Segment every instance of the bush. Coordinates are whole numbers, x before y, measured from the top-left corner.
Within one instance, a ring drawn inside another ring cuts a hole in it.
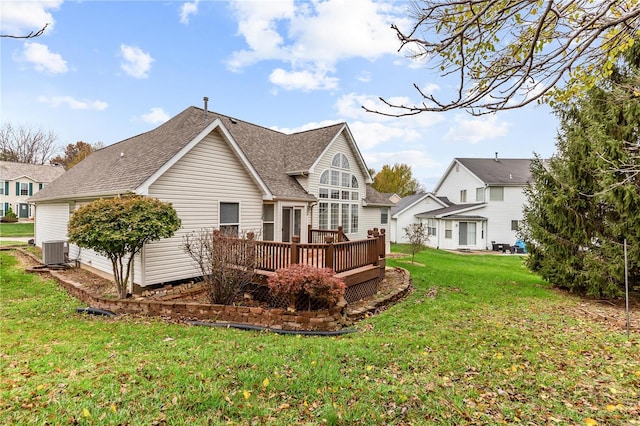
[[[18,222],[18,220],[17,216],[13,211],[10,205],[7,211],[0,221],[3,223],[13,223]]]
[[[283,268],[276,271],[276,275],[269,277],[267,283],[271,292],[277,295],[288,296],[293,302],[299,295],[306,295],[311,299],[327,303],[329,307],[335,306],[341,299],[344,295],[346,287],[342,279],[336,277],[334,271],[329,268],[317,268],[307,265],[294,264],[287,268]]]

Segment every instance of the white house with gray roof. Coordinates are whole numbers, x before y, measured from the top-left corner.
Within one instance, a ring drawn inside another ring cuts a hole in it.
[[[261,240],[288,241],[297,235],[306,243],[308,226],[321,229],[335,229],[340,225],[348,239],[366,238],[368,229],[389,227],[381,222],[385,212],[387,216],[392,203],[371,187],[371,176],[347,124],[343,123],[298,133],[286,134],[197,107],[189,107],[157,128],[98,150],[29,200],[36,205],[35,239],[39,247],[43,241],[66,239],[69,217],[77,207],[99,198],[115,197],[131,193],[148,196],[172,203],[182,221],[181,229],[171,238],[149,243],[135,261],[133,282],[142,287],[190,278],[199,275],[198,269],[181,247],[183,235],[206,228],[223,228],[246,232],[257,232]],[[112,273],[109,260],[93,252],[70,245],[70,257],[79,259],[82,264],[107,275]]]
[[[504,159],[496,158],[455,158],[436,185],[432,193],[416,195],[402,199],[392,210],[391,239],[398,242],[406,242],[402,228],[408,224],[422,222],[429,228],[429,246],[445,249],[470,249],[477,250],[492,249],[494,244],[506,244],[513,245],[517,239],[516,232],[523,215],[523,208],[526,202],[523,190],[530,179],[530,159]]]
[[[64,168],[60,166],[31,164],[5,161],[0,161],[0,218],[10,209],[22,220],[33,219],[33,210],[27,200],[32,196],[65,172]]]

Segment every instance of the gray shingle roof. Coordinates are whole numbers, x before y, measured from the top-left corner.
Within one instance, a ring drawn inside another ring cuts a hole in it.
[[[488,185],[522,185],[528,183],[531,177],[530,168],[531,159],[504,159],[500,158],[496,159],[488,158],[457,158],[455,159],[472,172]]]
[[[191,106],[157,128],[98,150],[67,172],[58,180],[33,196],[31,201],[38,201],[79,196],[121,193],[134,190],[142,184],[215,120],[219,119],[234,139],[271,193],[278,197],[316,199],[303,189],[293,177],[286,175],[291,171],[307,170],[346,124],[343,123],[289,135],[214,112],[205,113],[203,109]]]
[[[452,204],[446,197],[435,197],[435,194],[431,193],[416,193],[418,194],[409,195],[404,197],[393,206],[391,210],[391,214],[394,215],[404,210],[420,199],[425,197],[429,195],[438,199],[442,202],[446,204]]]
[[[368,206],[381,206],[379,207],[388,206],[392,206],[396,205],[387,198],[384,194],[379,192],[375,189],[369,184],[366,184],[366,196],[365,201]]]
[[[43,183],[49,183],[53,181],[65,172],[63,167],[51,165],[40,165],[14,162],[4,161],[0,161],[0,180],[8,181],[12,181],[26,176],[36,182]]]

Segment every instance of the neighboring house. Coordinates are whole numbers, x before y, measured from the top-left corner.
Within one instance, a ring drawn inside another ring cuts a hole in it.
[[[41,165],[4,161],[0,161],[0,217],[4,216],[10,207],[13,212],[17,215],[19,219],[33,219],[33,210],[27,200],[31,196],[35,194],[65,172],[63,167],[51,165]]]
[[[409,223],[423,222],[427,227],[429,236],[428,246],[446,249],[492,249],[494,243],[513,245],[517,238],[517,230],[523,216],[523,210],[526,200],[523,190],[530,179],[530,159],[502,159],[496,158],[455,158],[434,188],[433,193],[416,195],[403,198],[393,209],[392,218],[391,241],[406,242],[401,229]]]
[[[30,200],[36,205],[35,240],[39,247],[43,241],[66,239],[69,216],[76,208],[93,200],[133,193],[149,196],[172,203],[182,221],[182,228],[171,238],[147,244],[134,264],[134,282],[142,287],[198,276],[199,272],[192,260],[181,248],[183,235],[206,228],[221,228],[240,232],[254,231],[263,240],[289,242],[294,235],[307,242],[307,227],[335,230],[339,225],[350,240],[366,238],[368,229],[381,228],[388,232],[387,225],[381,223],[382,209],[389,209],[392,204],[370,186],[372,179],[348,126],[343,123],[289,135],[195,107],[190,107],[157,128],[96,151]],[[111,265],[107,259],[92,252],[70,245],[70,256],[99,271],[111,274]]]

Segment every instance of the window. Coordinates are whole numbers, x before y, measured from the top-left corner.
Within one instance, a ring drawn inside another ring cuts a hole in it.
[[[511,223],[511,230],[514,231],[518,231],[519,229],[519,221],[517,220],[512,220]]]
[[[29,194],[29,183],[25,183],[21,182],[20,185],[20,194],[18,195],[24,196],[28,196]]]
[[[234,203],[220,202],[219,220],[220,230],[226,234],[238,236],[239,232],[239,226],[240,222],[239,213],[239,203]]]
[[[460,202],[463,203],[467,202],[467,191],[465,190],[461,190],[460,193]]]
[[[0,181],[0,195],[5,195],[5,183],[4,181]],[[7,193],[6,195],[8,195]]]
[[[358,232],[358,221],[359,219],[358,214],[359,210],[359,205],[357,204],[352,204],[351,207],[351,232],[354,233]]]
[[[490,197],[489,195],[490,201],[503,201],[504,197],[504,187],[490,187]]]
[[[346,155],[342,153],[337,153],[332,158],[331,167],[321,173],[319,182],[318,197],[323,202],[319,203],[318,212],[318,228],[336,230],[341,225],[344,233],[358,232],[358,214],[359,204],[353,204],[360,200],[360,196],[358,178],[350,170],[350,163]]]
[[[430,236],[436,236],[436,219],[428,219],[427,222],[427,235]]]
[[[389,209],[385,207],[381,207],[383,208],[380,208],[381,215],[380,222],[382,224],[388,224],[388,219]]]
[[[478,187],[480,188],[476,188],[476,202],[484,202],[484,188],[482,187]]]
[[[452,237],[452,222],[448,220],[446,221],[445,222],[445,239],[451,239]]]
[[[266,241],[274,241],[274,204],[263,204],[263,234],[262,239]]]

